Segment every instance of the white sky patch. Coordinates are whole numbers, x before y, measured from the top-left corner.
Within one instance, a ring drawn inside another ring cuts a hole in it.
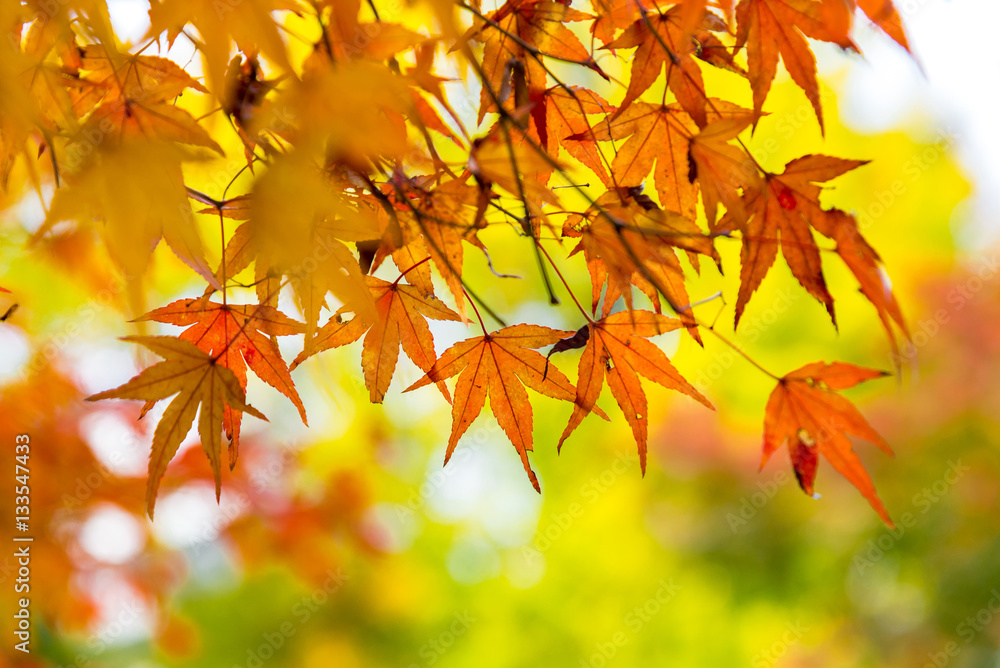
[[[942,132],[954,137],[954,154],[974,188],[973,198],[966,210],[968,230],[959,230],[959,242],[968,249],[980,247],[1000,236],[1000,125],[996,121],[996,110],[1000,104],[1000,90],[989,75],[1000,67],[1000,52],[993,47],[993,29],[1000,21],[1000,4],[992,0],[897,0],[913,49],[923,70],[896,44],[875,28],[862,27],[855,36],[865,58],[840,58],[846,76],[839,93],[841,121],[854,130],[872,134],[898,129],[909,130],[917,141],[934,142]],[[821,61],[831,68],[835,59],[825,58]]]
[[[76,380],[85,395],[95,394],[123,384],[140,372],[136,364],[135,353],[141,348],[137,345],[110,339],[103,345],[92,345],[86,344],[68,346],[64,351],[66,359],[70,360],[76,373]],[[155,360],[160,359],[154,355],[150,356]]]
[[[231,494],[227,495],[225,486],[219,503],[216,502],[215,491],[212,485],[198,482],[187,485],[169,494],[160,493],[156,505],[156,521],[152,523],[153,531],[157,538],[171,547],[180,548],[188,547],[207,541],[216,540],[220,531],[245,510],[239,500]]]
[[[149,14],[149,3],[135,0],[108,0],[107,4],[112,25],[116,34],[121,41],[130,43],[137,46],[150,27]]]
[[[134,515],[115,505],[105,504],[96,509],[85,522],[79,534],[79,541],[84,550],[95,559],[110,564],[124,564],[139,555],[146,543],[147,534]]]
[[[541,508],[541,499],[532,487],[513,448],[490,415],[473,424],[458,446],[449,463],[442,468],[443,449],[433,452],[428,462],[426,479],[420,490],[420,495],[426,502],[428,514],[434,521],[475,524],[500,546],[516,546],[527,542],[534,534]],[[441,439],[448,438],[444,432]]]
[[[146,475],[151,436],[136,431],[120,414],[111,411],[99,410],[84,417],[81,426],[81,431],[84,439],[101,463],[116,475],[137,477]]]
[[[0,327],[0,383],[14,381],[30,358],[29,339],[22,330],[14,326],[9,325]]]

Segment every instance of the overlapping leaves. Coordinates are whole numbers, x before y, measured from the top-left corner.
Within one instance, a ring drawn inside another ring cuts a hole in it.
[[[446,380],[457,375],[448,458],[489,398],[493,414],[512,442],[534,487],[540,488],[526,454],[534,447],[532,408],[526,388],[574,404],[561,444],[596,407],[605,380],[633,432],[645,471],[651,411],[640,377],[710,404],[647,338],[683,327],[699,344],[706,328],[686,279],[710,264],[723,269],[716,243],[719,236],[738,238],[743,250],[734,318],[737,324],[780,253],[798,282],[834,316],[834,298],[823,275],[824,256],[844,262],[873,306],[895,349],[909,333],[878,256],[849,213],[820,204],[821,186],[865,161],[809,154],[772,173],[751,154],[752,128],[766,121],[765,103],[780,61],[824,122],[811,38],[854,50],[850,34],[856,8],[908,50],[900,16],[890,0],[687,0],[655,4],[641,0],[596,0],[581,10],[568,0],[509,0],[489,12],[476,3],[429,0],[431,21],[415,30],[379,13],[379,2],[261,0],[195,7],[184,0],[153,1],[149,40],[141,49],[122,52],[104,15],[57,7],[51,21],[11,20],[18,27],[0,49],[0,185],[20,163],[35,175],[43,157],[52,163],[48,177],[57,188],[35,241],[57,238],[69,222],[99,230],[112,257],[130,280],[131,305],[142,314],[142,280],[160,238],[208,284],[203,297],[177,300],[140,319],[187,327],[179,337],[135,339],[166,358],[120,388],[94,396],[145,399],[150,404],[176,393],[155,433],[147,505],[151,515],[158,481],[201,406],[200,435],[219,484],[221,432],[231,439],[230,464],[235,463],[243,412],[259,415],[246,401],[247,368],[280,392],[306,417],[290,371],[313,354],[361,340],[361,364],[372,403],[386,401],[401,349],[425,375],[409,389],[435,383],[450,401]],[[880,442],[834,392],[871,377],[854,366],[811,364],[783,378],[768,407],[765,454],[788,441],[802,486],[811,492],[817,451],[828,457],[888,519],[867,478],[850,457],[845,432]],[[491,255],[495,228],[514,230],[534,264],[523,265],[556,302],[552,273],[571,286],[549,251],[560,241],[568,266],[589,272],[592,303],[577,334],[530,323],[515,324],[456,343],[438,357],[432,332],[435,320],[465,321],[470,301],[499,322],[504,319],[483,299],[478,259],[502,281],[519,257]],[[308,14],[318,25],[310,53],[292,57],[279,25],[289,13]],[[710,95],[703,72],[712,66],[750,87],[752,110]],[[232,150],[243,157],[214,176],[217,200],[188,186],[199,160]],[[158,40],[172,45],[183,34],[203,60],[204,82],[151,48]],[[538,351],[552,344],[554,351],[582,349],[576,386]],[[458,104],[453,80],[470,71],[479,90],[478,111]],[[202,230],[221,231],[219,269],[210,271]],[[289,369],[276,338],[301,334],[304,347]],[[612,58],[627,72],[621,86],[600,87]],[[287,288],[301,314],[302,324],[277,309]],[[394,282],[376,275],[390,258],[401,274]],[[188,197],[206,206],[195,219]]]

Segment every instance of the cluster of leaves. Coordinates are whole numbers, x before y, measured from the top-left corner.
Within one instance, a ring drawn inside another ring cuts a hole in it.
[[[81,400],[86,394],[65,370],[73,363],[61,358],[39,359],[34,374],[0,388],[0,436],[13,444],[16,434],[30,434],[30,476],[33,564],[48,576],[32,584],[37,599],[32,613],[50,629],[82,631],[106,618],[109,585],[108,562],[86,550],[89,521],[110,511],[139,519],[145,482],[131,471],[121,449],[97,455],[85,436],[96,413]],[[226,480],[230,497],[223,509],[225,525],[213,522],[194,528],[200,538],[219,535],[250,569],[280,561],[317,588],[341,565],[344,551],[356,548],[366,552],[380,550],[381,538],[366,531],[362,520],[371,504],[368,473],[357,464],[337,467],[328,474],[318,474],[323,483],[320,493],[304,493],[291,484],[291,478],[304,468],[298,448],[277,449],[265,439],[246,439],[241,466]],[[145,608],[156,611],[152,619],[158,645],[172,655],[197,640],[190,623],[167,608],[165,601],[183,585],[189,565],[184,553],[157,541],[152,525],[131,522],[144,549],[123,561],[116,561],[113,580]],[[214,475],[199,452],[193,448],[175,458],[162,485],[162,494],[189,493],[210,483]],[[100,417],[125,428],[122,438],[137,444],[146,438],[146,430],[129,406],[112,404],[101,407]],[[42,649],[52,662],[8,662],[3,665],[52,665],[61,650],[58,638]],[[0,605],[12,610],[22,594],[7,586],[0,594]],[[10,577],[17,569],[16,556],[0,558],[0,577]],[[15,515],[15,496],[0,498],[0,513]],[[16,628],[5,620],[3,630],[9,634]]]
[[[492,412],[518,452],[531,483],[532,409],[527,389],[574,404],[560,446],[590,413],[609,419],[596,404],[605,382],[631,427],[644,471],[649,411],[641,377],[711,406],[649,338],[680,329],[697,341],[718,331],[697,318],[684,280],[708,258],[722,269],[716,239],[739,238],[742,248],[735,323],[781,252],[797,281],[835,317],[834,302],[823,277],[821,249],[838,254],[875,308],[894,348],[907,329],[875,250],[863,239],[854,216],[820,204],[821,185],[865,162],[812,154],[790,161],[780,174],[766,171],[740,138],[765,118],[764,105],[780,59],[823,123],[811,38],[855,50],[849,31],[860,10],[905,48],[909,48],[892,0],[593,0],[585,11],[558,0],[510,0],[489,13],[473,0],[425,0],[406,10],[419,17],[405,26],[375,0],[256,0],[247,3],[153,0],[147,41],[132,50],[119,44],[101,1],[29,2],[0,12],[12,36],[0,48],[0,185],[20,161],[38,188],[49,178],[58,186],[34,242],[50,243],[70,221],[98,227],[111,257],[130,280],[132,308],[145,310],[141,278],[160,239],[207,283],[205,292],[147,312],[141,319],[187,327],[178,337],[128,337],[164,358],[124,385],[91,397],[142,399],[147,405],[174,396],[154,432],[146,508],[151,517],[160,479],[200,411],[198,432],[220,489],[223,432],[229,441],[229,467],[236,464],[243,414],[264,418],[246,399],[247,368],[287,397],[307,420],[290,371],[313,355],[364,338],[360,360],[372,402],[384,401],[401,349],[426,374],[406,391],[434,383],[454,408],[448,458],[489,397]],[[786,442],[802,487],[811,494],[819,452],[853,482],[886,521],[890,521],[845,433],[885,445],[850,404],[834,392],[881,374],[849,365],[813,363],[781,377],[766,410],[764,458]],[[576,333],[524,322],[508,326],[463,278],[464,254],[472,247],[491,257],[480,232],[504,224],[528,243],[551,302],[556,303],[555,274],[579,308],[582,326]],[[217,199],[188,186],[184,171],[237,140],[247,161]],[[720,68],[746,80],[754,98],[752,110],[709,94],[703,69]],[[437,355],[428,319],[470,322],[471,311],[483,332]],[[476,123],[454,108],[445,71],[469,74],[480,93]],[[204,63],[204,83],[168,58],[145,54],[182,38],[193,43]],[[576,300],[559,266],[579,261],[580,252],[593,289],[589,309]],[[224,241],[217,269],[207,261],[195,210],[216,219]],[[583,348],[575,385],[556,366],[552,353]],[[309,19],[294,36],[309,43],[307,54],[291,49],[280,29],[292,15]],[[303,349],[290,368],[277,346],[277,336],[303,336]],[[278,296],[287,288],[303,316],[301,323],[278,310]],[[620,84],[604,70],[616,59],[628,62],[628,83]],[[197,117],[192,102],[225,115],[228,126]],[[566,72],[603,84],[603,93],[564,81]],[[399,275],[392,283],[372,275],[390,258]],[[580,187],[572,176],[591,171],[600,187]],[[606,101],[619,85],[626,90],[620,104]],[[574,212],[560,187],[584,204]],[[501,325],[488,331],[480,311]],[[662,76],[662,98],[649,101]],[[453,397],[444,381],[458,375]],[[435,273],[448,294],[437,296]],[[249,292],[253,303],[231,303]]]

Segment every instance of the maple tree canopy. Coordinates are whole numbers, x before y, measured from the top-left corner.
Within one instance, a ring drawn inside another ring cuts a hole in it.
[[[802,155],[772,173],[752,155],[754,129],[769,123],[766,101],[781,61],[822,131],[825,123],[811,39],[855,51],[854,24],[870,20],[908,52],[899,16],[891,0],[591,0],[508,0],[490,11],[477,0],[415,0],[411,3],[352,0],[213,2],[206,0],[152,0],[148,33],[134,44],[122,42],[101,0],[28,1],[0,6],[0,20],[10,39],[0,40],[0,187],[9,188],[16,169],[44,202],[45,218],[28,243],[33,248],[52,247],[80,229],[92,232],[124,278],[134,325],[122,326],[126,339],[163,357],[123,385],[89,398],[144,400],[143,415],[158,401],[170,399],[153,436],[146,501],[151,518],[162,473],[194,423],[220,492],[224,433],[230,468],[237,465],[242,421],[265,416],[247,402],[248,369],[286,398],[307,422],[293,373],[315,355],[356,342],[371,402],[402,401],[391,389],[400,349],[424,375],[407,392],[432,384],[453,409],[446,463],[487,401],[536,490],[542,489],[529,460],[534,444],[532,400],[538,394],[566,402],[566,427],[556,447],[585,447],[579,426],[592,414],[614,420],[598,405],[605,385],[630,426],[645,473],[649,419],[648,380],[714,410],[715,402],[681,376],[656,338],[671,331],[700,345],[710,336],[733,348],[721,329],[739,321],[780,254],[800,286],[823,306],[836,326],[836,301],[824,278],[824,264],[842,262],[872,306],[893,351],[910,336],[878,255],[850,213],[824,205],[822,189],[872,156]],[[839,391],[884,374],[843,362],[812,362],[787,373],[768,371],[736,349],[776,384],[764,413],[763,460],[785,445],[802,489],[812,495],[819,454],[856,486],[886,523],[892,524],[848,436],[890,448]],[[543,301],[575,303],[574,322],[535,309],[535,322],[519,322],[490,298],[490,283],[465,269],[485,259],[494,282],[518,280]],[[160,301],[147,283],[148,268],[161,241],[203,285],[180,299]],[[692,293],[691,276],[738,271],[739,292],[727,301]],[[441,320],[464,323],[473,335],[438,354],[433,333]],[[722,75],[740,83],[750,106],[725,98],[709,84]],[[736,242],[741,248],[738,268],[726,266],[716,246]],[[170,49],[184,36],[198,55],[188,62],[173,59]],[[148,336],[152,322],[184,327],[176,336]],[[576,275],[589,277],[590,298],[572,291]],[[289,365],[278,339],[301,350]],[[733,319],[712,317],[726,303],[736,304]]]

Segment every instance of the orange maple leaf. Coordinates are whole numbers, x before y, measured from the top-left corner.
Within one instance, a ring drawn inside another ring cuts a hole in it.
[[[261,379],[286,396],[298,410],[303,423],[307,424],[306,412],[274,337],[304,333],[304,326],[271,306],[221,304],[203,299],[181,299],[141,316],[138,321],[153,321],[188,327],[178,338],[194,345],[207,354],[212,355],[218,364],[232,371],[242,391],[246,391],[248,366]],[[230,442],[230,467],[234,466],[238,455],[242,415],[241,411],[226,407],[222,416],[224,427]],[[149,402],[143,412],[152,406]]]
[[[877,25],[888,35],[905,49],[910,52],[908,41],[899,15],[892,0],[848,0],[849,5],[861,8],[871,21]]]
[[[638,287],[652,302],[656,311],[660,312],[660,294],[664,297],[695,339],[700,342],[696,324],[689,307],[690,301],[685,287],[683,271],[673,247],[682,248],[695,258],[697,253],[709,255],[718,262],[718,257],[710,238],[703,234],[692,220],[678,214],[661,210],[637,188],[612,190],[599,197],[585,214],[570,216],[563,228],[564,236],[582,238],[570,255],[583,251],[591,278],[592,292],[592,311],[596,313],[603,287],[607,283],[602,314],[607,315],[619,297],[623,297],[630,311],[633,304],[632,286]]]
[[[702,127],[707,123],[705,87],[700,69],[694,58],[697,44],[692,38],[693,29],[703,26],[724,31],[726,25],[713,14],[705,14],[705,2],[701,1],[676,5],[663,13],[649,13],[644,9],[640,9],[642,16],[626,29],[620,36],[604,45],[604,49],[637,48],[632,60],[629,83],[624,100],[615,115],[620,115],[654,83],[665,66],[668,86],[684,110]]]
[[[828,236],[835,236],[845,214],[835,210],[823,210],[819,203],[820,184],[868,163],[860,160],[851,160],[819,155],[807,155],[789,162],[781,174],[765,173],[762,188],[748,190],[744,197],[745,222],[738,226],[743,234],[741,282],[735,310],[737,325],[747,303],[776,259],[779,243],[784,257],[794,276],[805,289],[825,306],[835,324],[834,301],[826,286],[822,271],[820,252],[811,233],[811,227]],[[728,212],[718,228],[728,230],[737,226],[738,216]]]
[[[366,280],[374,296],[377,320],[373,323],[357,316],[347,321],[342,321],[339,313],[318,331],[316,337],[309,341],[306,348],[292,363],[293,369],[307,358],[322,351],[342,346],[357,340],[366,332],[362,356],[362,364],[372,403],[382,403],[394,373],[400,347],[404,350],[409,358],[425,373],[430,371],[436,359],[433,337],[427,323],[427,319],[459,321],[461,317],[433,295],[423,291],[416,286],[396,281],[392,283],[370,276]],[[450,402],[450,395],[444,383],[438,382],[438,387]]]
[[[540,143],[552,158],[557,159],[562,148],[592,171],[606,184],[609,180],[604,159],[597,147],[597,137],[590,131],[587,121],[587,115],[607,114],[613,110],[612,106],[596,93],[586,88],[555,86],[545,91],[532,111],[533,126]],[[579,139],[567,139],[572,136]]]
[[[545,149],[527,138],[520,130],[508,128],[501,119],[486,136],[475,140],[469,156],[468,167],[484,192],[494,185],[501,187],[522,201],[526,216],[530,214],[533,226],[538,219],[544,219],[543,204],[559,206],[559,201],[554,192],[545,186],[549,176],[557,165],[553,157],[545,153]]]
[[[689,180],[697,179],[700,185],[703,205],[710,229],[714,228],[718,215],[718,207],[720,203],[736,215],[740,215],[742,205],[741,194],[756,187],[759,183],[759,170],[744,148],[730,143],[751,123],[749,116],[735,115],[710,122],[699,134],[692,138],[689,156],[690,163]]]
[[[715,208],[720,200],[725,205],[738,199],[738,188],[751,181],[756,169],[743,151],[727,143],[752,121],[751,111],[722,100],[712,99],[707,113],[708,125],[702,131],[687,112],[675,103],[664,105],[636,101],[624,112],[610,120],[594,124],[587,130],[567,137],[572,141],[597,141],[626,140],[617,150],[611,165],[611,179],[604,183],[610,188],[628,188],[642,185],[651,171],[661,207],[693,219],[697,216],[698,191],[700,183],[710,223],[715,221]]]
[[[854,452],[847,435],[863,438],[873,443],[889,455],[893,454],[889,446],[869,424],[853,404],[833,391],[852,387],[862,382],[888,375],[884,372],[842,363],[815,362],[804,366],[784,376],[770,396],[765,411],[762,469],[775,450],[787,442],[792,464],[801,488],[812,496],[819,452],[857,488],[889,526],[893,524],[860,460]]]
[[[464,260],[463,240],[474,244],[477,221],[486,205],[480,202],[481,189],[460,179],[449,179],[435,187],[432,178],[414,178],[399,181],[388,199],[395,202],[395,221],[387,220],[383,215],[384,231],[381,245],[375,255],[371,270],[377,269],[390,252],[403,272],[414,266],[429,255],[443,278],[457,305],[459,314],[465,318],[465,298],[461,274]],[[431,292],[429,265],[424,263],[408,274],[410,282]],[[398,227],[392,226],[392,222],[398,222]]]
[[[636,442],[643,475],[646,468],[648,421],[648,408],[646,396],[640,381],[640,375],[667,388],[687,394],[714,411],[713,405],[673,367],[665,353],[646,338],[678,329],[684,325],[681,321],[648,311],[635,310],[618,312],[591,323],[577,335],[587,342],[579,365],[575,407],[559,442],[559,449],[587,415],[594,410],[606,376],[611,392],[630,425]]]
[[[533,412],[525,386],[547,396],[568,401],[574,401],[575,389],[566,376],[556,368],[547,366],[546,358],[532,349],[553,344],[573,333],[541,326],[522,324],[508,327],[457,343],[442,354],[425,376],[404,391],[410,391],[434,382],[439,382],[460,373],[454,392],[453,425],[445,458],[447,464],[460,439],[482,410],[488,394],[494,416],[516,449],[533,487],[540,492],[538,480],[530,465],[527,453],[533,449]]]
[[[749,80],[753,94],[755,116],[758,120],[775,74],[780,55],[791,78],[806,94],[815,111],[821,130],[824,126],[816,72],[816,60],[805,37],[837,43],[844,48],[852,46],[847,34],[849,19],[843,0],[741,0],[736,9],[737,28],[736,51],[746,46]]]
[[[547,74],[542,63],[543,56],[577,63],[593,70],[606,79],[608,78],[576,36],[564,23],[593,19],[591,15],[568,7],[569,3],[551,0],[511,0],[486,16],[488,21],[477,18],[474,25],[462,39],[474,38],[485,43],[482,67],[485,79],[481,93],[481,101],[477,123],[481,123],[489,111],[496,111],[492,95],[500,95],[506,79],[510,76],[511,64],[519,62],[525,69],[526,83],[529,90],[537,95],[547,87]],[[530,55],[524,44],[533,50]]]
[[[99,103],[86,120],[82,142],[93,136],[107,137],[111,136],[118,140],[129,137],[143,137],[149,139],[162,139],[207,147],[223,154],[222,149],[188,112],[172,104],[172,100],[188,88],[207,93],[206,89],[177,64],[164,58],[116,53],[97,45],[80,46],[80,77],[82,81],[92,84],[79,95],[73,106],[84,112]]]
[[[861,236],[856,220],[846,213],[838,210],[830,210],[815,227],[821,233],[833,239],[836,243],[836,251],[858,281],[861,292],[874,306],[882,323],[894,353],[894,359],[899,360],[899,345],[895,334],[894,325],[900,330],[906,339],[910,340],[911,336],[900,307],[891,289],[891,285],[881,265],[881,259],[875,249]]]
[[[121,340],[139,343],[165,359],[146,369],[122,386],[87,397],[88,402],[111,398],[138,399],[154,402],[175,395],[156,427],[150,459],[146,495],[146,512],[152,520],[159,483],[167,467],[190,428],[200,405],[199,432],[203,449],[211,464],[214,475],[217,499],[221,492],[221,436],[224,411],[245,412],[265,420],[264,416],[246,402],[244,389],[233,371],[218,362],[218,357],[211,356],[187,341],[172,337],[126,337]]]
[[[80,67],[84,72],[86,79],[102,88],[109,94],[115,96],[129,95],[138,96],[147,101],[165,102],[171,100],[189,88],[208,94],[207,89],[178,64],[168,59],[154,56],[139,55],[110,51],[100,45],[92,44],[79,47]]]
[[[634,0],[591,0],[590,4],[596,16],[591,26],[591,31],[595,38],[605,43],[611,42],[618,31],[627,27],[640,17],[640,8],[647,3]]]

